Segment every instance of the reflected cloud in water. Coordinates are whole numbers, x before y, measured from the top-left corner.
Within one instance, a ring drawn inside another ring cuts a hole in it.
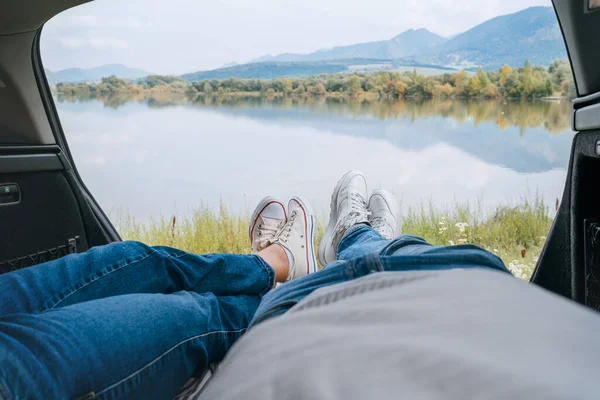
[[[561,195],[573,134],[569,129],[571,104],[564,102],[512,102],[439,100],[382,102],[339,99],[243,98],[236,97],[210,98],[159,93],[57,98],[57,106],[78,167],[86,182],[103,207],[114,215],[119,210],[144,218],[183,213],[203,201],[216,206],[221,199],[234,210],[248,210],[264,195],[290,196],[300,194],[308,198],[325,215],[330,193],[338,178],[348,169],[360,169],[368,176],[372,189],[386,187],[394,192],[405,210],[424,201],[442,206],[457,201],[480,201],[486,206],[510,203],[539,192],[550,206]]]

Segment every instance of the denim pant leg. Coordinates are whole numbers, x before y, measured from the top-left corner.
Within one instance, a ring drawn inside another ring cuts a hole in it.
[[[220,361],[235,341],[244,333],[260,302],[260,295],[217,296],[212,293],[183,292],[171,294],[134,294],[105,298],[62,307],[35,314],[20,313],[0,317],[0,399],[58,399],[87,398],[172,399],[194,372],[206,369],[209,364]]]
[[[263,294],[274,286],[275,273],[259,256],[223,254],[198,255],[166,247],[152,247],[136,242],[120,242],[93,248],[84,253],[72,255],[40,265],[6,274],[0,276],[0,316],[15,313],[32,313],[118,295],[142,293],[173,293],[181,291],[189,291],[199,293],[213,293],[218,296],[228,296],[241,294],[252,295]]]
[[[364,225],[357,225],[347,230],[338,247],[337,256],[337,260],[349,260],[374,253],[378,253],[390,243],[390,241],[384,238],[370,226]]]
[[[348,261],[360,258],[370,254],[378,254],[392,242],[385,239],[373,229],[366,225],[356,225],[346,232],[338,247],[337,261],[329,264],[324,270],[284,284],[267,294],[261,303],[251,324],[253,326],[267,319],[280,315],[284,313],[315,290],[324,287],[348,281],[356,278],[363,274],[362,271],[357,271]]]
[[[263,321],[283,314],[317,289],[362,277],[372,273],[387,271],[396,272],[420,270],[444,270],[462,268],[488,268],[510,273],[498,257],[476,246],[468,245],[440,247],[432,246],[422,238],[411,235],[403,235],[392,241],[386,240],[369,227],[361,225],[349,229],[343,238],[338,249],[338,256],[341,260],[331,263],[324,270],[285,284],[265,296],[251,324],[253,326]]]

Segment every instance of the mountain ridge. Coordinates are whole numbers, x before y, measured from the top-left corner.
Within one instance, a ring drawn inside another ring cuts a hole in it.
[[[97,81],[104,77],[106,77],[114,75],[124,79],[136,79],[145,77],[152,74],[150,72],[140,69],[132,68],[122,64],[107,64],[91,68],[69,68],[57,71],[45,70],[48,81],[52,84],[59,83],[73,83]]]
[[[526,58],[533,64],[547,66],[556,59],[566,58],[566,51],[563,38],[554,11],[552,7],[537,6],[527,8],[517,12],[492,18],[448,40],[441,51],[425,53],[419,55],[401,58],[397,62],[407,62],[432,64],[455,68],[460,68],[481,66],[485,69],[491,69],[498,68],[505,64],[516,66],[522,65]]]
[[[392,59],[419,54],[426,50],[442,45],[447,39],[430,31],[425,28],[409,29],[399,34],[388,40],[374,41],[334,47],[329,49],[323,49],[307,54],[289,53],[285,53],[274,56],[268,55],[251,60],[249,64],[261,62],[291,62],[314,61],[323,61],[341,59],[363,58]]]

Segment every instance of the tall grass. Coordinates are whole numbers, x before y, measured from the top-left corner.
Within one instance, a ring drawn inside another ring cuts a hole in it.
[[[498,255],[515,275],[527,280],[533,271],[552,221],[544,202],[538,197],[532,201],[523,198],[521,204],[512,207],[504,206],[498,207],[491,213],[485,211],[480,203],[457,203],[445,209],[436,208],[431,204],[410,209],[402,219],[402,232],[421,236],[434,245],[448,245],[469,243],[477,245]],[[152,245],[165,245],[196,253],[248,253],[250,249],[248,234],[249,214],[232,214],[222,202],[219,209],[215,211],[206,205],[201,205],[188,216],[181,218],[173,217],[156,219],[144,223],[131,216],[117,217],[117,227],[123,239],[140,241]],[[315,243],[318,244],[325,231],[325,219],[320,217],[317,221]]]
[[[179,248],[183,250],[200,254],[209,253],[232,253],[241,254],[248,253],[250,249],[248,234],[249,215],[235,215],[229,212],[222,202],[217,213],[206,205],[202,205],[195,209],[188,217],[182,218],[173,217],[167,218],[154,219],[149,222],[143,223],[131,216],[117,217],[117,228],[123,239],[140,241],[152,245],[161,245]]]
[[[474,205],[468,203],[456,204],[447,209],[437,209],[430,204],[426,208],[423,204],[417,208],[411,209],[403,219],[403,233],[409,233],[421,236],[434,245],[475,244],[499,256],[514,274],[524,279],[528,279],[533,272],[547,235],[552,225],[552,219],[549,215],[548,209],[541,198],[537,197],[531,201],[527,199],[522,199],[521,204],[512,207],[506,206],[497,207],[492,213],[486,213],[480,202]]]

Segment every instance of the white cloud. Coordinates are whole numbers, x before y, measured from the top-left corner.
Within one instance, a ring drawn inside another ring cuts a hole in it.
[[[98,26],[97,17],[93,15],[74,15],[67,18],[66,23],[73,26],[82,27],[93,27]]]
[[[142,23],[137,19],[130,16],[128,17],[127,17],[123,23],[123,26],[126,27],[134,29],[138,29],[142,27]]]
[[[60,42],[64,48],[71,49],[78,49],[87,47],[97,49],[126,49],[129,47],[127,42],[123,39],[108,37],[93,37],[85,38],[65,37],[60,38]]]
[[[88,40],[88,43],[91,47],[104,49],[108,48],[117,49],[128,49],[128,44],[125,40],[117,38],[105,37],[93,37]]]
[[[59,39],[63,47],[70,48],[77,48],[81,47],[85,45],[85,40],[84,40],[80,38],[68,37],[64,37]]]

